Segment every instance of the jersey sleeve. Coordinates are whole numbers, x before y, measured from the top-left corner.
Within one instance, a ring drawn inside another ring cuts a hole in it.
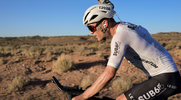
[[[111,66],[117,69],[118,69],[123,59],[127,48],[130,44],[131,42],[130,43],[130,38],[129,33],[125,30],[126,31],[121,31],[116,33],[112,39],[111,44],[111,54],[108,62],[107,65]]]

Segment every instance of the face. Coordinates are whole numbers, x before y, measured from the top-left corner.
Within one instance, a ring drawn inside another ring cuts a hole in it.
[[[97,23],[92,23],[94,24],[90,24],[86,26],[89,28],[90,32],[91,35],[92,33],[94,37],[95,36],[99,42],[100,41],[103,39],[103,34],[101,30],[96,26],[98,26]]]

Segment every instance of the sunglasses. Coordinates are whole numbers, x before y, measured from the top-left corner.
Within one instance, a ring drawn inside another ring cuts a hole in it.
[[[91,25],[87,25],[88,29],[92,32],[95,32],[96,31],[96,27],[103,21],[99,21],[97,24]]]
[[[98,24],[93,24],[95,25],[87,25],[88,29],[92,32],[95,32],[96,30],[96,26],[97,28]]]

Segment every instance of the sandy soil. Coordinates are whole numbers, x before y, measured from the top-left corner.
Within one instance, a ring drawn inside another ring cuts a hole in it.
[[[56,100],[66,100],[64,94],[60,91],[58,89],[51,81],[52,76],[55,76],[59,81],[62,85],[69,86],[73,86],[78,85],[80,86],[82,78],[85,76],[90,75],[92,80],[95,81],[100,74],[104,71],[107,60],[103,58],[98,57],[95,55],[85,56],[87,57],[83,56],[72,55],[73,58],[75,63],[75,69],[72,69],[72,70],[65,73],[57,73],[59,72],[53,70],[52,67],[54,61],[48,62],[41,62],[37,64],[33,64],[31,59],[27,59],[18,63],[16,63],[0,65],[0,99],[3,100]],[[123,62],[120,68],[117,72],[116,77],[123,75],[132,76],[134,76],[145,77],[145,76],[142,72],[135,68],[130,64],[127,61],[123,60]],[[22,89],[22,90],[15,92],[10,92],[8,89],[9,84],[11,84],[15,76],[20,76],[29,81],[29,84]],[[115,99],[115,98],[121,94],[122,93],[115,91],[111,86],[111,82],[106,88],[100,91],[100,97],[105,96],[107,96]],[[179,69],[180,72],[181,70],[181,58],[177,58],[173,57]],[[181,94],[178,94],[171,98],[174,100],[181,100]]]

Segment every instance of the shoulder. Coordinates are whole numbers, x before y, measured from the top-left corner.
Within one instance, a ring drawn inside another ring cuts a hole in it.
[[[122,43],[125,44],[130,44],[131,42],[131,34],[136,32],[132,29],[127,26],[129,25],[133,25],[131,23],[121,22],[118,26],[115,34],[112,39],[112,43],[113,42],[117,41]]]
[[[119,40],[127,38],[129,35],[130,28],[128,28],[128,25],[124,23],[119,23],[119,25],[117,27],[116,32],[112,39],[117,40],[118,39]]]

